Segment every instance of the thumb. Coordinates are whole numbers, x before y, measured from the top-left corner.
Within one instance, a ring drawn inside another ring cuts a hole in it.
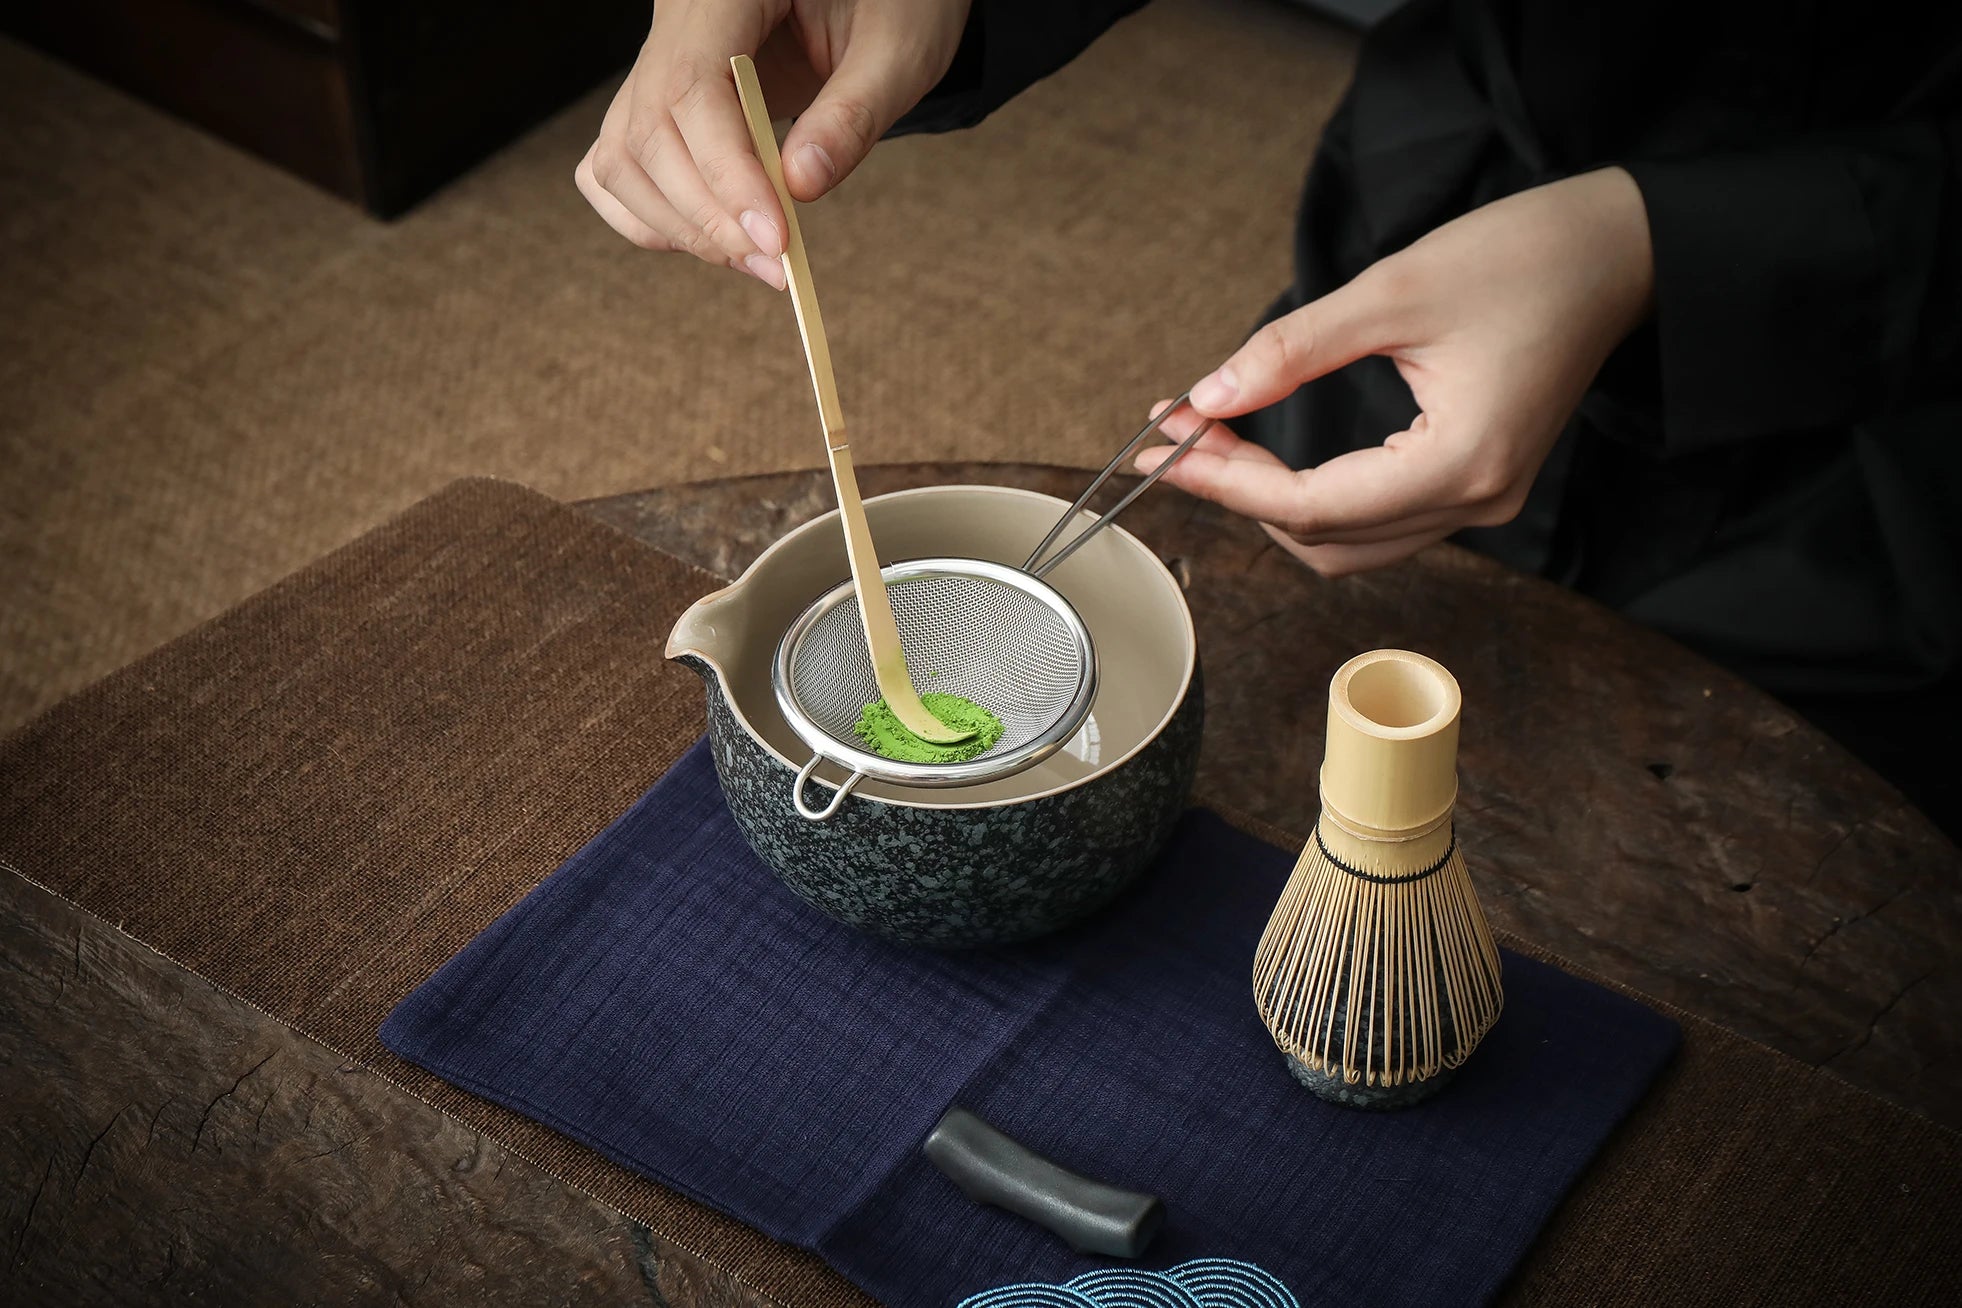
[[[809,203],[827,193],[855,169],[881,137],[918,98],[918,93],[902,73],[903,62],[892,45],[872,36],[862,36],[847,47],[846,54],[786,136],[783,148],[787,185],[796,200]]]
[[[1204,416],[1219,418],[1238,416],[1279,401],[1305,383],[1394,344],[1388,334],[1391,306],[1381,295],[1374,280],[1365,276],[1262,327],[1216,370],[1192,386],[1191,405]]]

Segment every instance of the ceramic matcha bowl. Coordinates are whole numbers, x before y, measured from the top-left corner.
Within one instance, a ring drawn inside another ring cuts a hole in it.
[[[1027,771],[992,782],[948,789],[911,788],[865,779],[822,821],[799,816],[792,794],[812,756],[783,719],[772,690],[771,670],[780,637],[811,601],[844,579],[849,569],[835,511],[799,526],[765,551],[735,583],[698,601],[676,622],[666,652],[704,675],[712,753],[729,805],[746,839],[794,893],[840,921],[896,941],[945,947],[976,946],[1030,938],[1079,919],[1113,898],[1158,852],[1187,801],[1199,751],[1203,706],[1192,619],[1175,579],[1150,550],[1122,528],[1111,527],[1046,578],[1072,603],[1092,635],[1100,665],[1097,696],[1085,726],[1066,746]],[[1068,505],[1059,499],[1007,487],[945,486],[898,492],[865,501],[873,533],[887,559],[960,556],[1018,565]],[[850,774],[821,761],[806,786],[814,809],[826,808]]]

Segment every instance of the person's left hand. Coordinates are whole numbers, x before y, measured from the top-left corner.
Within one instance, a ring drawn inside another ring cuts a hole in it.
[[[1649,312],[1654,270],[1645,211],[1633,178],[1612,167],[1535,188],[1476,209],[1367,269],[1346,286],[1268,325],[1192,390],[1192,405],[1169,418],[1161,430],[1170,441],[1183,440],[1205,417],[1230,418],[1278,401],[1302,384],[1370,354],[1392,357],[1422,410],[1409,429],[1310,469],[1293,471],[1272,453],[1218,426],[1165,475],[1165,480],[1261,522],[1274,538],[1322,575],[1335,576],[1387,565],[1467,526],[1498,525],[1518,515],[1539,468],[1607,356]],[[1145,450],[1136,465],[1148,473],[1169,453],[1170,446]]]

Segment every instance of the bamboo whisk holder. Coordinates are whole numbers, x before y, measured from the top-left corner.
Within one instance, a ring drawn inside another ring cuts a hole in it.
[[[1297,1080],[1322,1098],[1352,1107],[1406,1107],[1436,1091],[1494,1024],[1502,1004],[1499,954],[1470,880],[1453,828],[1461,692],[1453,675],[1432,659],[1402,650],[1378,650],[1349,660],[1331,681],[1327,738],[1321,778],[1322,813],[1260,941],[1252,979],[1259,1012]]]

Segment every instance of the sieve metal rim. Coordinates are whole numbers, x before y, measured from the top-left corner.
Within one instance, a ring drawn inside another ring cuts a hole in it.
[[[1098,662],[1088,628],[1069,600],[1057,588],[1017,567],[973,558],[932,557],[899,561],[882,567],[881,575],[887,584],[940,577],[983,577],[1019,590],[1051,608],[1068,628],[1085,670],[1075,696],[1054,724],[1016,749],[959,763],[932,765],[897,762],[866,750],[825,730],[798,705],[791,691],[791,659],[800,640],[816,622],[841,603],[855,602],[854,585],[848,577],[807,606],[780,638],[771,667],[771,685],[779,710],[796,736],[819,756],[857,774],[843,785],[848,789],[861,776],[898,785],[929,788],[957,787],[1005,778],[1030,768],[1052,755],[1073,737],[1092,706],[1098,686]]]

